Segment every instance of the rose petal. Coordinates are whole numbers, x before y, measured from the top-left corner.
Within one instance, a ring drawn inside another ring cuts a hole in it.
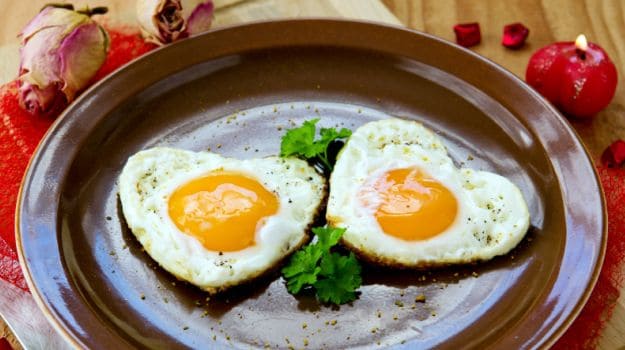
[[[456,37],[456,42],[460,45],[465,47],[469,47],[477,45],[481,42],[481,35],[479,23],[475,22],[471,23],[458,24],[453,27]]]
[[[108,44],[108,38],[106,33],[97,23],[93,22],[78,27],[64,39],[57,51],[57,54],[61,61],[61,77],[64,84],[62,89],[66,96],[68,101],[73,101],[76,93],[84,89],[88,83],[104,62],[107,54]]]
[[[24,27],[19,35],[23,43],[31,38],[36,33],[43,29],[54,27],[59,27],[61,33],[66,34],[72,30],[76,26],[91,21],[88,16],[67,9],[51,7],[46,7],[38,14]]]
[[[67,106],[67,99],[62,90],[60,83],[49,84],[45,89],[40,89],[38,86],[27,83],[22,83],[19,87],[20,106],[32,114],[43,115],[55,115]]]
[[[20,80],[44,88],[52,83],[60,81],[61,64],[59,58],[55,53],[56,48],[60,45],[65,29],[61,26],[51,26],[39,30],[36,35],[31,36],[22,46],[20,50],[21,59],[20,64]]]
[[[509,24],[504,27],[504,31],[502,39],[502,45],[508,48],[513,49],[517,49],[521,48],[524,44],[529,34],[529,29],[520,23],[512,23],[514,24]]]
[[[195,7],[191,13],[187,18],[186,29],[189,36],[197,35],[206,31],[210,29],[212,22],[213,18],[214,6],[212,0],[208,0],[201,3]],[[187,5],[183,0],[183,10]]]
[[[609,167],[619,167],[625,164],[625,141],[621,140],[616,140],[618,141],[613,142],[610,146],[606,148],[601,157],[602,165]]]

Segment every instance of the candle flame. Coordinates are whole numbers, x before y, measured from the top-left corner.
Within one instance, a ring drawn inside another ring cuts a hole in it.
[[[584,52],[588,49],[588,43],[586,38],[584,34],[581,34],[576,38],[575,43],[576,48]]]

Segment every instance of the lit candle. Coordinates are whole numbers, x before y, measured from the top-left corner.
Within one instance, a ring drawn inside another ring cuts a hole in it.
[[[526,73],[526,81],[565,114],[571,116],[581,118],[588,118],[593,116],[609,104],[615,93],[617,82],[617,74],[616,67],[602,48],[594,43],[589,43],[582,33],[574,42],[558,42],[544,47],[535,52],[530,59]]]

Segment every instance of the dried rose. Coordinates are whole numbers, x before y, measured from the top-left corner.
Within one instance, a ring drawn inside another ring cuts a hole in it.
[[[521,23],[515,23],[504,26],[504,30],[502,40],[502,45],[508,48],[513,49],[519,49],[524,45],[527,38],[529,34],[529,29]]]
[[[72,5],[62,5],[58,7],[50,5],[43,8],[25,27],[19,35],[21,39],[21,59],[18,79],[20,104],[32,114],[55,114],[64,108],[80,91],[84,89],[104,62],[108,48],[108,37],[106,31],[89,17],[94,14],[106,13],[106,8],[97,8],[74,11]]]
[[[464,47],[469,47],[477,45],[481,42],[481,35],[479,23],[475,22],[471,23],[458,24],[453,27],[456,37],[456,42],[460,45]]]
[[[146,39],[160,45],[168,43],[204,32],[208,30],[212,23],[214,6],[212,0],[137,0],[136,10],[139,23]]]

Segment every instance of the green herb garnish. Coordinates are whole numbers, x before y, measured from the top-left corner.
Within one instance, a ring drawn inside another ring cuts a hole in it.
[[[287,288],[290,293],[295,294],[306,288],[314,288],[319,300],[324,303],[343,304],[355,300],[356,296],[356,291],[362,283],[360,264],[352,252],[346,256],[335,252],[331,252],[331,248],[337,244],[346,229],[317,227],[312,230],[317,237],[317,241],[306,246],[295,253],[291,258],[287,266],[282,269],[282,273],[287,282]]]
[[[328,148],[333,141],[340,139],[348,138],[351,134],[351,130],[343,128],[338,131],[334,128],[321,128],[319,133],[320,139],[315,140],[316,130],[316,124],[320,119],[305,121],[300,127],[288,130],[286,134],[282,137],[280,157],[295,156],[308,160],[318,160],[323,166],[328,173],[332,171],[333,165],[329,158]]]

